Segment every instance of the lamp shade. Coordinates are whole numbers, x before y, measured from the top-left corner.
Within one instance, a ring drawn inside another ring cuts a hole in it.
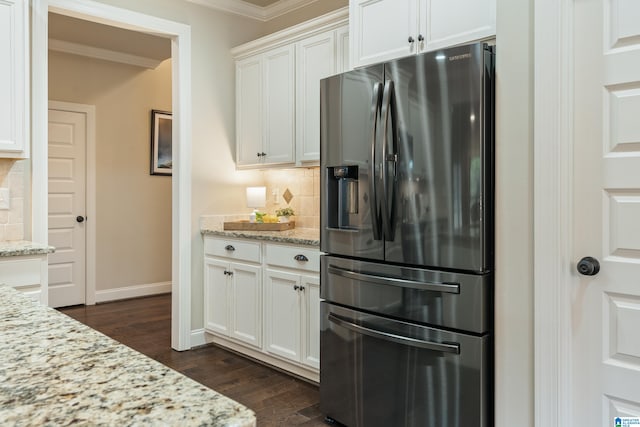
[[[247,187],[246,189],[247,207],[252,208],[258,208],[266,206],[266,187]]]

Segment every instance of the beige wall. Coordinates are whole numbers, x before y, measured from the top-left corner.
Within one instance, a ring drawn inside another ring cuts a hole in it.
[[[150,141],[150,109],[171,110],[171,61],[167,60],[154,70],[62,53],[49,52],[49,99],[92,105],[96,107],[96,274],[96,291],[122,287],[171,281],[171,178],[166,176],[153,176],[149,175]]]
[[[496,427],[519,426],[534,426],[534,403],[533,364],[534,356],[533,333],[533,54],[533,0],[497,0],[496,129],[496,283],[495,319],[496,341]]]
[[[22,240],[25,235],[25,218],[24,214],[25,210],[25,182],[27,182],[25,175],[25,165],[27,161],[23,160],[5,159],[0,159],[0,188],[9,188],[10,210],[0,210],[0,241],[11,241]]]

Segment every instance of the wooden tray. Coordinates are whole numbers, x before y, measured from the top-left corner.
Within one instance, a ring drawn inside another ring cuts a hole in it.
[[[223,226],[224,230],[258,231],[281,231],[293,229],[295,228],[295,221],[291,221],[284,223],[251,223],[247,220],[243,220],[245,221],[224,222]]]

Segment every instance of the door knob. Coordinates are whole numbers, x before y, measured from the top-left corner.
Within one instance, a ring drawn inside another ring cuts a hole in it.
[[[82,216],[77,216],[76,219],[77,222],[80,223],[84,222],[85,220],[86,219]]]
[[[599,262],[596,258],[590,257],[584,257],[577,263],[577,271],[581,274],[587,276],[593,276],[597,274],[600,270],[600,266]]]

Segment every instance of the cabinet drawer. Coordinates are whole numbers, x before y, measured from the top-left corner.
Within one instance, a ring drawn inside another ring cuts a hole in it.
[[[10,286],[15,287],[33,286],[41,284],[41,278],[40,274],[41,270],[41,259],[17,259],[9,261],[0,261],[0,282],[4,283]]]
[[[319,272],[319,250],[315,249],[292,246],[285,246],[270,244],[266,244],[266,263],[270,265],[315,272]]]
[[[205,237],[204,246],[205,255],[220,257],[257,263],[260,263],[260,243],[229,239],[224,239]]]

